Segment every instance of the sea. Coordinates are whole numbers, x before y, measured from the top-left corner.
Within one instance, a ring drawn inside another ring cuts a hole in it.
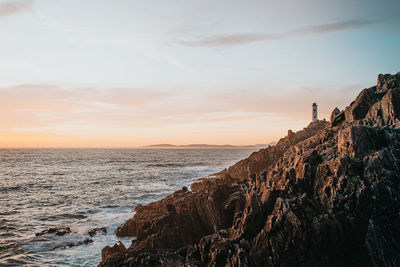
[[[0,266],[96,266],[101,260],[101,249],[107,245],[111,246],[121,240],[128,248],[133,238],[117,238],[114,233],[115,229],[134,215],[133,210],[136,206],[158,200],[185,186],[189,186],[195,179],[208,176],[220,171],[241,159],[245,158],[257,148],[183,148],[93,149],[0,149]],[[51,233],[40,235],[36,234],[54,227],[69,227],[71,232],[61,236]],[[99,232],[92,238],[88,234],[89,230],[98,227],[106,227],[107,233]],[[93,242],[84,244],[89,237]],[[81,245],[69,247],[71,243]]]

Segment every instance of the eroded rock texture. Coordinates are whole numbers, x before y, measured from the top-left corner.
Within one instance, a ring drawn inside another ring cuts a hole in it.
[[[104,248],[102,266],[400,266],[400,123],[400,73],[393,75],[379,75],[377,86],[363,90],[352,104],[343,111],[336,109],[332,112],[331,123],[320,121],[314,122],[298,133],[291,132],[274,146],[263,149],[223,171],[215,179],[203,179],[192,185],[192,192],[184,188],[161,200],[135,209],[137,215],[116,230],[118,236],[136,236],[129,249],[119,245]]]

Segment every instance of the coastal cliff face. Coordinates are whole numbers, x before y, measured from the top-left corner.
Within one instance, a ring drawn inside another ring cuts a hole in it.
[[[190,190],[184,188],[159,201],[135,208],[136,216],[117,229],[117,236],[135,236],[131,246],[126,249],[122,243],[103,249],[101,266],[331,266],[400,266],[400,73],[393,75],[379,75],[377,85],[363,90],[343,112],[336,108],[332,113],[330,122],[316,121],[297,133],[291,131],[274,146],[263,149],[218,174],[216,178],[202,179],[193,184]]]

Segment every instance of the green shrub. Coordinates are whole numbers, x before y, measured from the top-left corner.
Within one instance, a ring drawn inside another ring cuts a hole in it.
[[[360,182],[359,176],[350,176],[346,178],[348,179],[348,180],[355,184],[359,184]]]
[[[355,163],[356,164],[360,162],[360,159],[353,157],[350,156],[350,162]]]

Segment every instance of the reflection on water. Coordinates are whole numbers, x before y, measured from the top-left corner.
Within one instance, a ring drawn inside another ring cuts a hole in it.
[[[107,245],[112,245],[120,240],[129,246],[132,238],[117,238],[113,233],[115,228],[133,216],[132,209],[139,204],[144,204],[161,198],[190,183],[193,179],[217,172],[239,160],[248,156],[254,150],[239,148],[231,149],[56,149],[26,150],[20,149],[0,150],[0,265],[7,265],[11,266],[29,264],[75,266],[88,266],[95,265],[101,260],[101,249]],[[70,227],[72,233],[63,235],[48,234],[38,236],[34,234],[53,227]],[[87,234],[89,229],[103,226],[107,228],[107,233],[99,233],[92,237]],[[62,248],[74,243],[83,242],[90,237],[94,242],[72,247]]]

